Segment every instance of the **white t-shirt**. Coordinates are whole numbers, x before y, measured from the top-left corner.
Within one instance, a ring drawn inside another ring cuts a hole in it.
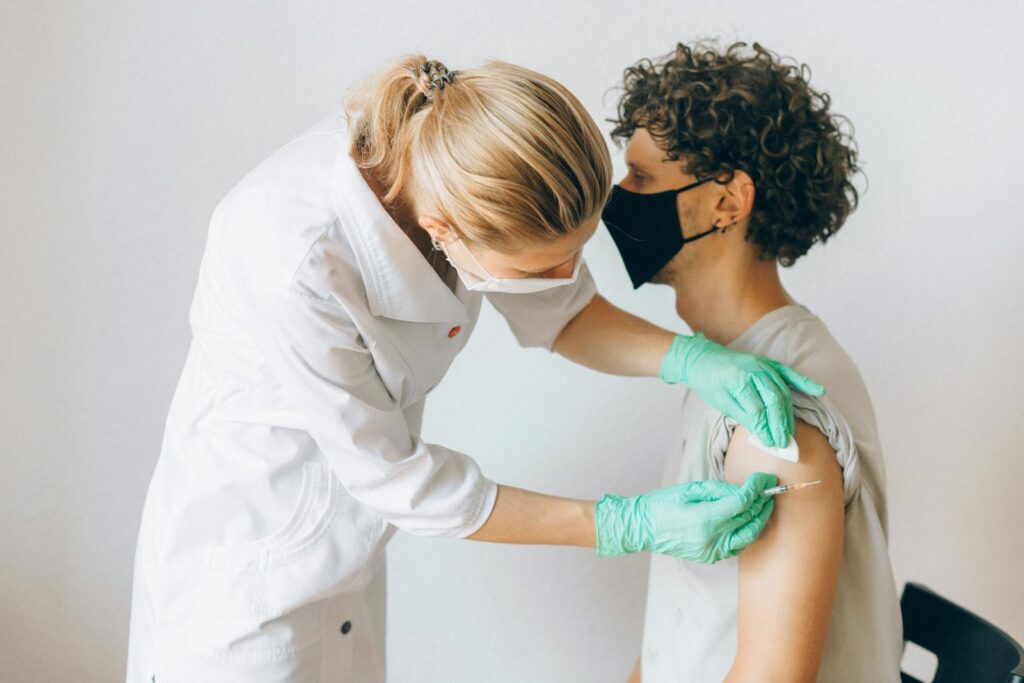
[[[831,683],[897,683],[902,649],[902,627],[898,597],[888,555],[884,468],[872,405],[856,366],[818,318],[801,305],[789,305],[766,314],[729,346],[734,350],[766,356],[787,364],[826,386],[827,395],[821,398],[794,394],[795,416],[820,429],[835,450],[843,470],[845,509],[845,540],[836,597],[818,680]],[[651,560],[642,652],[642,670],[644,683],[705,683],[723,680],[733,663],[737,648],[738,559],[734,558],[708,566],[654,554]],[[693,391],[686,391],[681,434],[667,462],[662,486],[684,481],[724,478],[724,457],[736,423],[706,405]]]

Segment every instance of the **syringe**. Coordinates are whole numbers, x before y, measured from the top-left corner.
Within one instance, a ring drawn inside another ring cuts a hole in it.
[[[764,495],[771,496],[796,490],[822,483],[820,479],[815,481],[786,485],[781,485],[769,488],[764,490]]]

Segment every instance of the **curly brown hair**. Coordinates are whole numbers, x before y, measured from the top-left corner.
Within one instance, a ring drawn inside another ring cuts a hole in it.
[[[750,175],[757,193],[745,238],[755,245],[761,259],[775,259],[789,267],[815,243],[828,240],[857,206],[859,195],[851,180],[860,171],[849,119],[829,112],[830,96],[809,86],[810,71],[806,64],[790,64],[755,42],[750,50],[740,41],[721,51],[710,43],[678,44],[675,51],[655,61],[644,59],[625,70],[623,88],[612,136],[619,145],[638,128],[645,127],[670,159],[684,161],[688,172],[699,179],[714,178],[722,184],[730,181],[738,169]]]

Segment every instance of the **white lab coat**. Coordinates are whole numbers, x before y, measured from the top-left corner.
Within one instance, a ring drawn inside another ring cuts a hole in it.
[[[384,546],[397,527],[424,536],[466,537],[487,521],[497,490],[469,456],[419,439],[425,395],[438,384],[469,337],[479,313],[482,295],[445,283],[383,209],[351,160],[344,116],[334,114],[260,163],[223,199],[214,212],[190,316],[193,338],[168,417],[162,449],[147,495],[136,554],[128,663],[128,682],[305,682],[384,681]],[[523,346],[550,347],[561,330],[597,292],[585,265],[576,283],[531,295],[487,294]]]

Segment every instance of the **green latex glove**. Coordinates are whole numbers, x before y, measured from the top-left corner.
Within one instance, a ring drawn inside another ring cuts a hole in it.
[[[773,511],[773,497],[763,496],[763,491],[777,483],[777,476],[763,473],[752,473],[742,487],[722,481],[701,481],[682,483],[630,498],[607,494],[596,504],[595,517],[598,557],[613,556],[642,551],[650,551],[697,562],[712,563],[735,555],[759,536]]]
[[[660,377],[667,383],[685,383],[696,391],[706,403],[739,423],[756,436],[765,446],[783,448],[788,445],[794,430],[792,397],[790,387],[809,395],[819,396],[825,393],[824,388],[798,372],[780,363],[763,357],[735,352],[706,338],[702,333],[691,336],[676,336],[660,367]]]

